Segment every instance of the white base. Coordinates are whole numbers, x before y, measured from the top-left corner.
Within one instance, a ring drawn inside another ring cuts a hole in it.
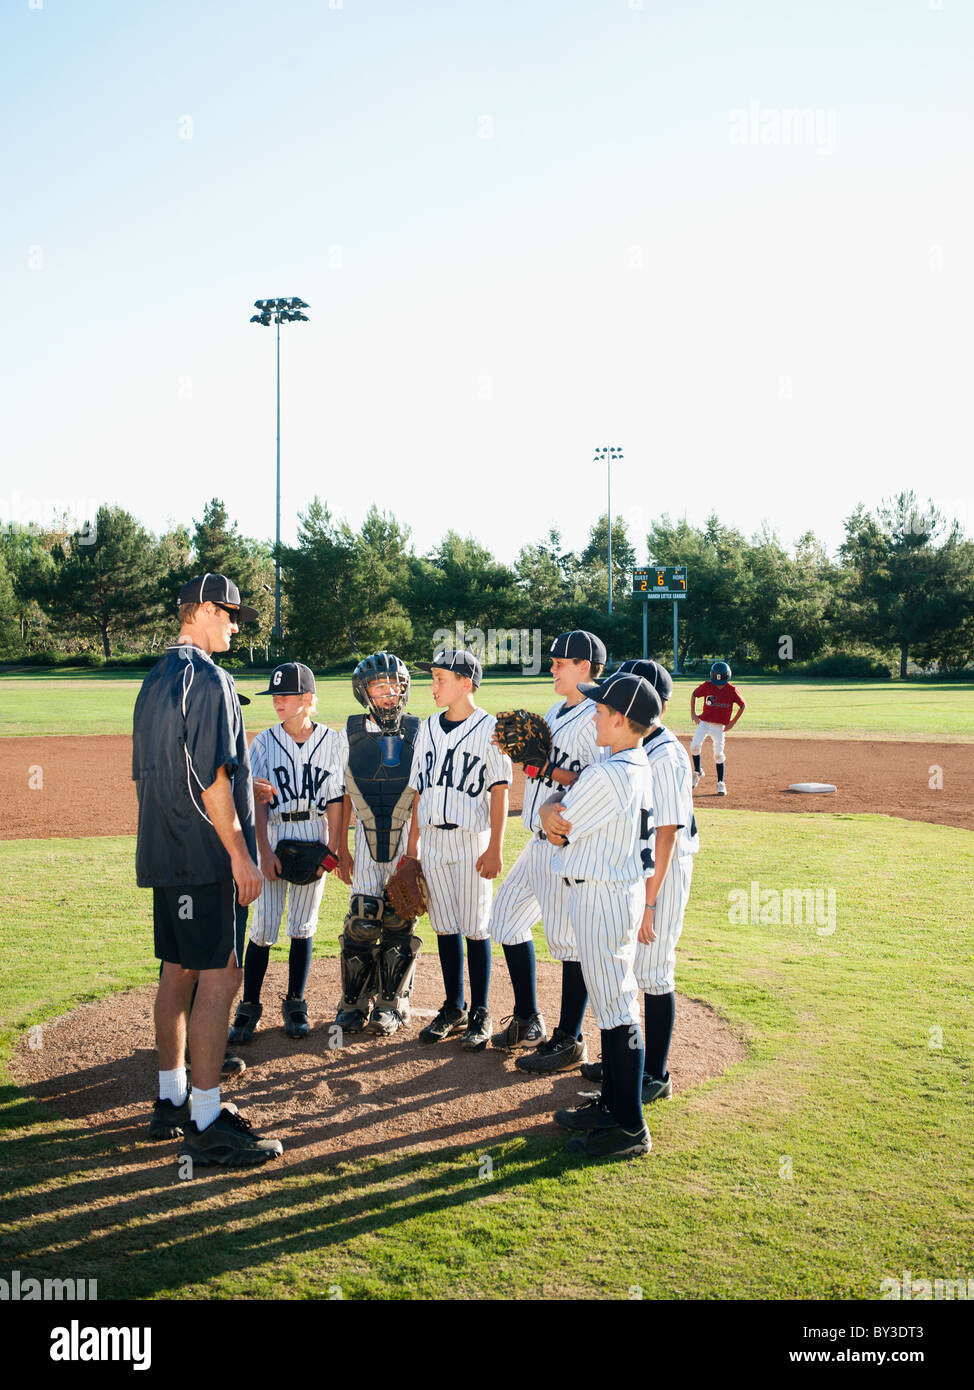
[[[809,793],[814,794],[829,793],[833,793],[837,791],[836,785],[816,782],[801,782],[789,786],[788,791],[798,793]]]

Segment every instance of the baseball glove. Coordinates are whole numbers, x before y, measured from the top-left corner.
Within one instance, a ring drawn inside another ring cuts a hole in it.
[[[524,764],[526,769],[530,768],[541,769],[550,756],[552,742],[550,729],[543,717],[523,709],[500,712],[496,717],[496,737],[499,748],[511,758],[512,762]]]
[[[422,871],[419,860],[404,855],[385,886],[385,895],[395,912],[405,920],[413,920],[427,912],[428,905],[427,886]]]
[[[281,864],[281,877],[292,883],[299,884],[307,884],[317,881],[319,867],[323,865],[327,873],[338,867],[338,859],[321,841],[300,841],[292,839],[281,839],[273,850]]]

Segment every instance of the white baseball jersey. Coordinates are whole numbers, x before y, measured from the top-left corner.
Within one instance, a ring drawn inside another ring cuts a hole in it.
[[[352,894],[362,894],[381,898],[385,885],[394,872],[406,848],[409,830],[409,821],[405,822],[388,863],[380,863],[373,858],[364,825],[360,817],[356,813],[352,850],[354,861],[351,889]],[[349,750],[347,728],[343,727],[338,733],[340,761],[343,779],[348,764]],[[366,715],[364,727],[367,733],[378,736],[383,732],[376,722]]]
[[[591,700],[584,698],[577,704],[571,707],[560,701],[548,710],[545,717],[552,734],[552,748],[549,758],[554,767],[579,773],[586,767],[599,760],[601,751],[597,745],[594,715],[596,707]],[[539,809],[560,785],[547,778],[525,780],[524,799],[521,815],[525,828],[536,834],[540,831]]]
[[[343,792],[343,769],[340,759],[338,737],[328,726],[318,724],[305,742],[297,743],[280,725],[260,732],[251,743],[250,758],[253,776],[269,779],[276,795],[266,808],[268,841],[273,850],[281,839],[327,842],[325,808],[329,803],[341,800]],[[287,904],[287,933],[289,937],[310,937],[316,932],[319,909],[325,882],[325,874],[314,883],[302,885],[264,878],[261,893],[255,903],[250,935],[256,945],[273,945],[278,938],[281,919]],[[308,819],[288,821],[283,816],[308,812]]]
[[[428,889],[430,922],[437,935],[462,934],[471,939],[486,940],[493,882],[478,875],[475,864],[490,842],[490,791],[496,784],[510,785],[512,774],[511,760],[490,742],[496,725],[495,717],[476,707],[466,719],[452,724],[437,712],[420,726],[409,784],[419,792],[420,857]]]
[[[651,838],[653,828],[644,811],[652,805],[652,775],[641,747],[623,750],[585,769],[563,799],[562,813],[572,827],[568,844],[555,850],[554,870],[568,878],[628,884],[643,879],[645,868],[642,852]]]
[[[636,943],[635,972],[639,988],[649,994],[674,993],[676,948],[682,929],[692,881],[693,857],[699,850],[699,838],[693,810],[692,787],[692,764],[679,739],[662,724],[658,729],[643,746],[652,775],[653,814],[656,826],[678,825],[677,841],[670,867],[658,893],[653,921],[656,940],[648,944]]]

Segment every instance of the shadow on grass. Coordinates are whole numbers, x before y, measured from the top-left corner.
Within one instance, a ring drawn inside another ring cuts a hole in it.
[[[175,1142],[153,1143],[144,1138],[148,1109],[144,1102],[137,1115],[118,1112],[120,1069],[132,1080],[133,1060],[110,1062],[31,1087],[33,1100],[9,1085],[0,1092],[7,1128],[2,1143],[0,1266],[61,1275],[67,1269],[98,1278],[100,1298],[165,1296],[224,1274],[249,1271],[257,1282],[272,1279],[274,1262],[336,1249],[355,1260],[355,1242],[429,1215],[449,1224],[452,1213],[488,1197],[493,1204],[545,1178],[558,1178],[580,1162],[563,1151],[566,1136],[552,1128],[526,1139],[524,1119],[574,1101],[579,1076],[556,1076],[516,1112],[504,1101],[511,1073],[494,1067],[492,1085],[479,1078],[479,1113],[472,1119],[440,1114],[470,1092],[469,1056],[444,1052],[431,1068],[392,1087],[375,1086],[373,1048],[346,1047],[334,1061],[317,1058],[289,1073],[286,1158],[255,1170],[198,1169],[192,1180],[181,1179]],[[280,1083],[247,1070],[247,1106],[281,1102]],[[155,1055],[147,1050],[135,1059],[149,1095]],[[495,1215],[497,1248],[506,1243],[505,1226]],[[327,1080],[330,1105],[313,1098]],[[414,1152],[422,1141],[438,1145],[432,1152]],[[402,1133],[389,1132],[399,1118],[410,1127]],[[488,1153],[494,1166],[491,1176],[481,1176]],[[416,1132],[417,1112],[422,1112],[423,1133]],[[11,1121],[28,1127],[13,1133]]]

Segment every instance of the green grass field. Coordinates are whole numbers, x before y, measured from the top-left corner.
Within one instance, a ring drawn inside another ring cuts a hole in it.
[[[699,811],[703,844],[680,954],[678,988],[719,1008],[749,1044],[748,1058],[726,1074],[649,1112],[655,1149],[646,1161],[587,1166],[565,1156],[561,1139],[512,1140],[492,1150],[493,1175],[482,1179],[476,1149],[245,1175],[182,1183],[163,1172],[136,1201],[118,1179],[135,1160],[132,1149],[74,1123],[53,1121],[0,1074],[2,1145],[0,1266],[56,1275],[70,1269],[99,1278],[99,1297],[232,1298],[374,1297],[475,1298],[662,1298],[877,1299],[884,1275],[959,1278],[971,1272],[970,1127],[972,1060],[970,901],[974,846],[966,831],[886,818]],[[148,898],[133,886],[131,838],[0,843],[6,922],[0,941],[0,1066],[24,1029],[93,996],[153,981]],[[835,891],[835,930],[731,921],[728,894],[757,881],[762,889],[817,888]],[[316,953],[332,952],[344,901],[339,884],[328,884]],[[510,826],[508,865],[523,832]]]
[[[748,707],[734,736],[771,735],[964,741],[974,740],[974,684],[819,680],[801,684],[763,677],[741,679],[740,686]],[[141,681],[124,674],[94,672],[90,674],[28,673],[0,677],[0,737],[54,734],[130,734],[134,703]],[[478,702],[491,712],[519,705],[542,713],[553,702],[549,679],[516,677],[509,680],[491,677],[482,685]],[[336,676],[318,681],[320,719],[338,727],[355,706],[348,677]],[[239,678],[239,689],[255,701],[245,712],[247,729],[256,732],[274,721],[270,697],[256,695],[268,681],[250,675]],[[690,734],[689,699],[698,679],[677,679],[666,721],[677,733]],[[422,675],[414,681],[411,711],[423,716],[433,711],[428,679]]]

